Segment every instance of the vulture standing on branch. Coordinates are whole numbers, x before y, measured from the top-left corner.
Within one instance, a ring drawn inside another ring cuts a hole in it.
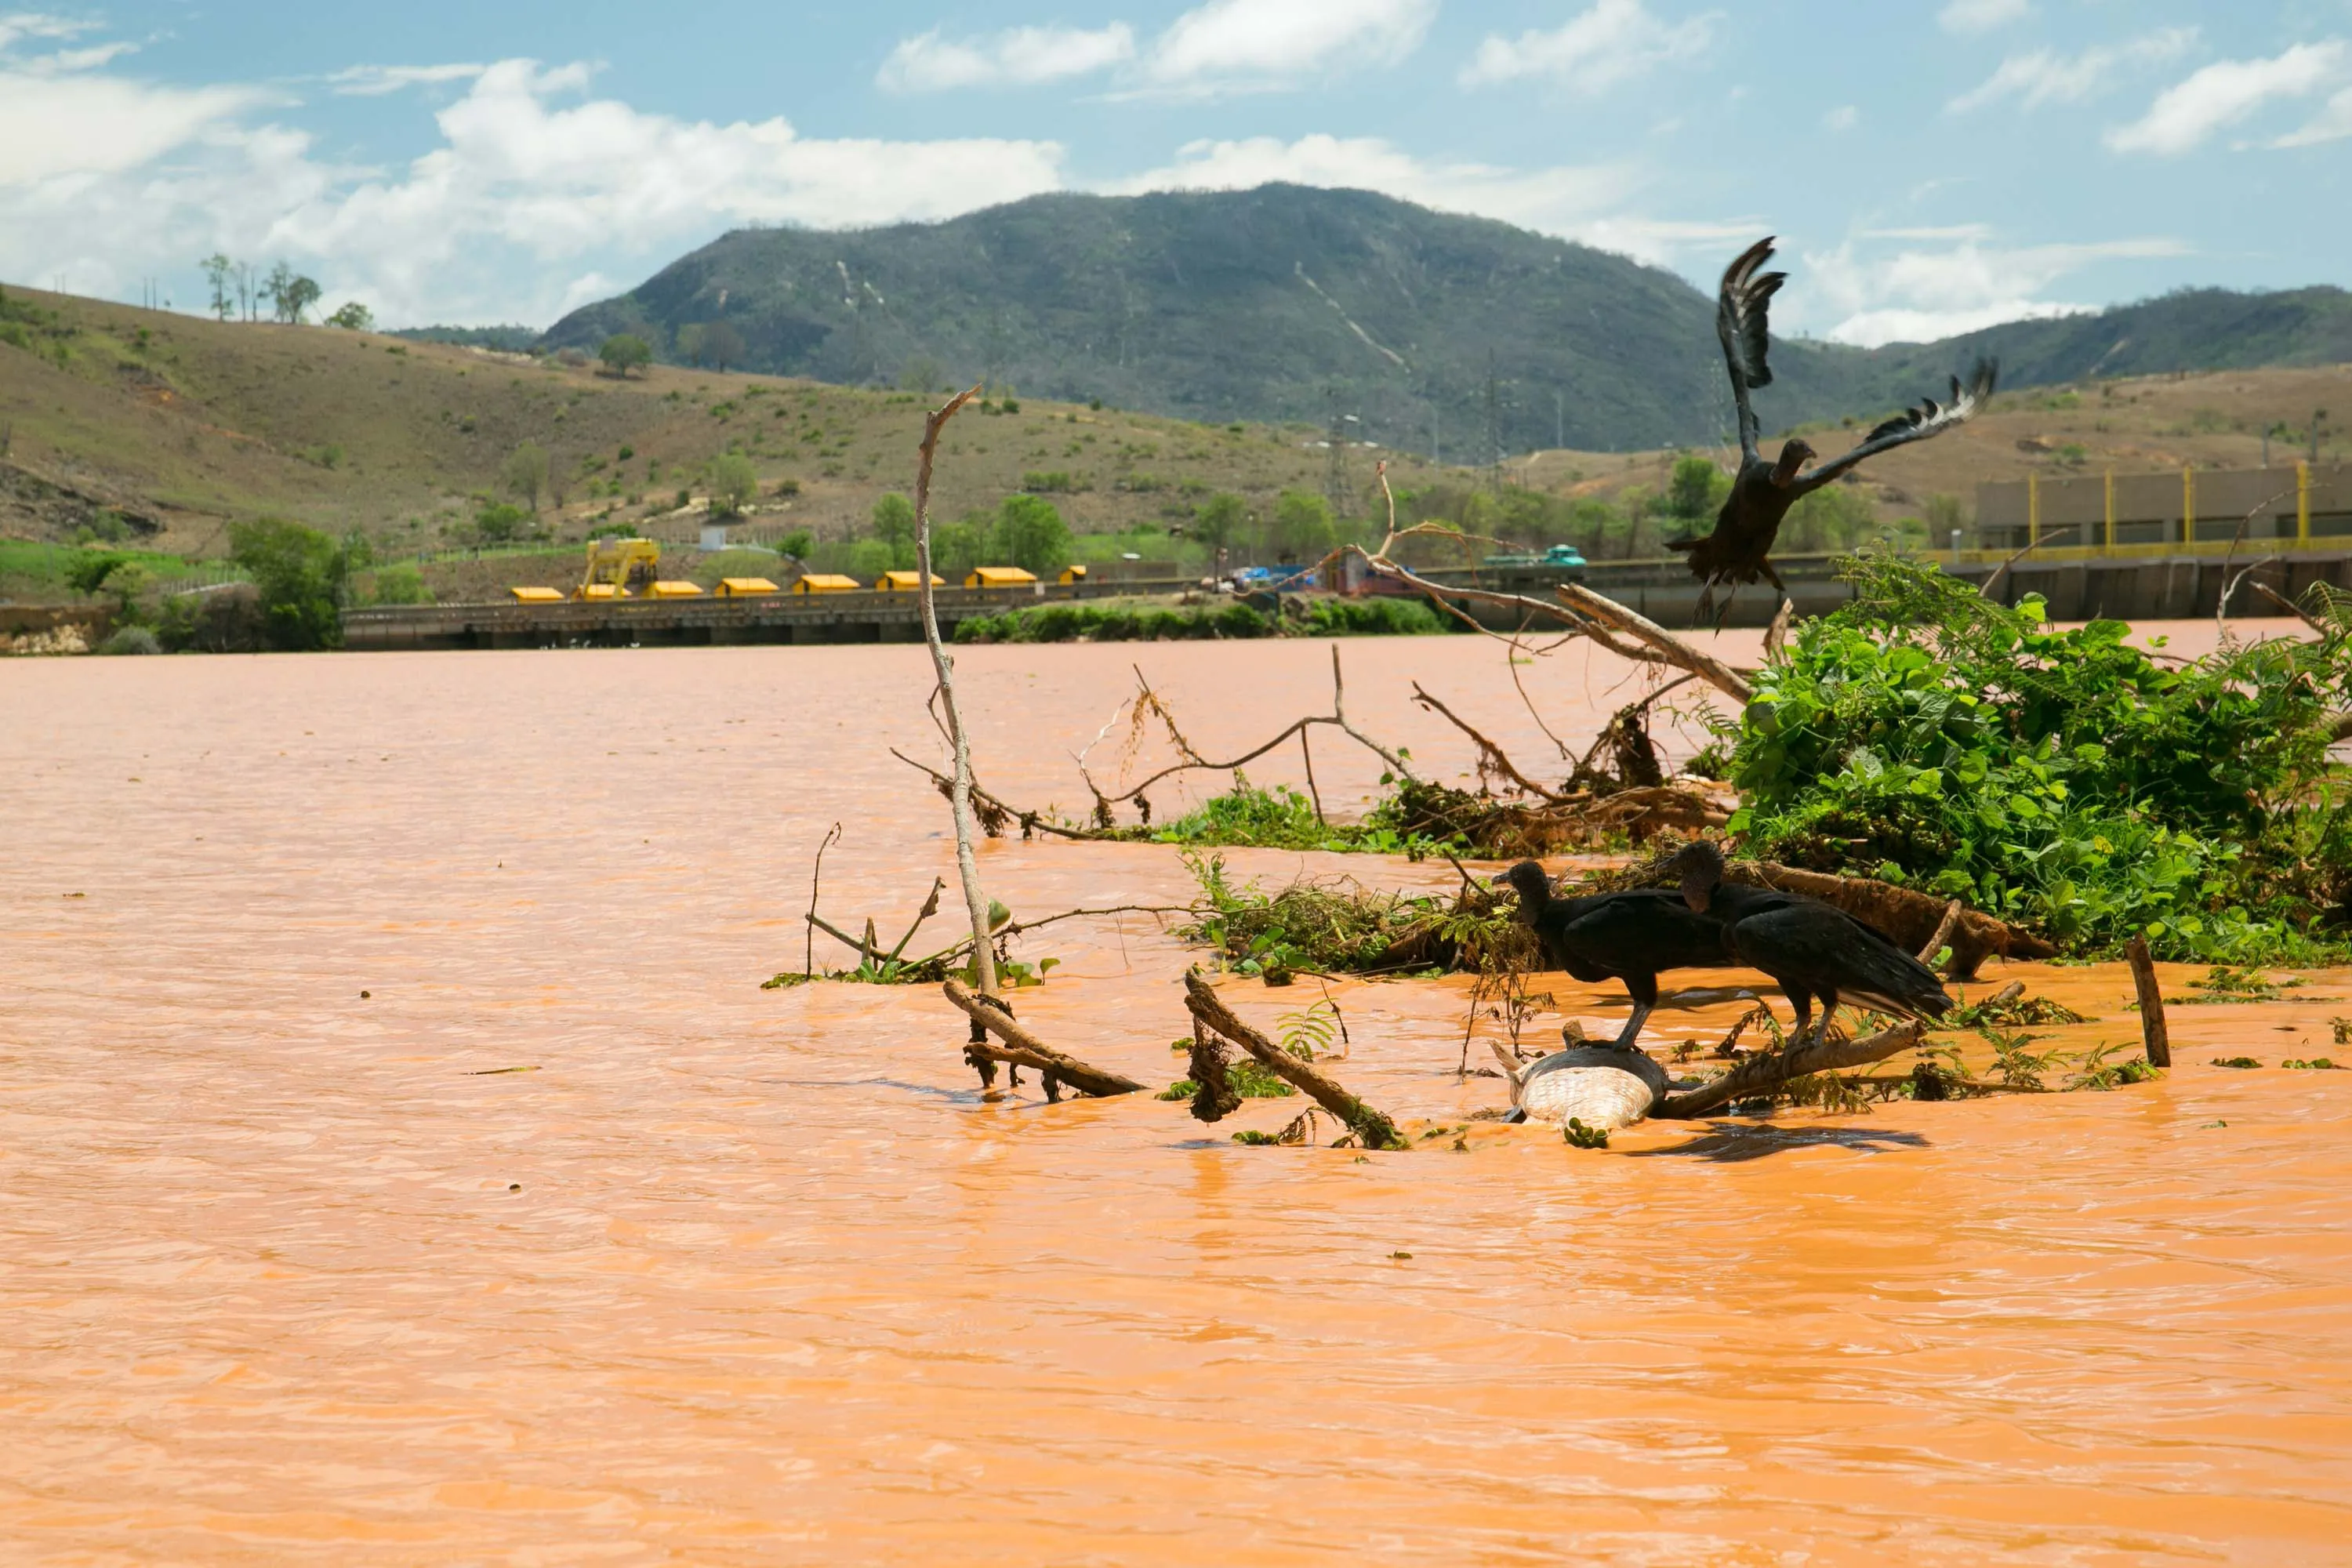
[[[1849,452],[1809,471],[1800,471],[1816,454],[1803,439],[1792,437],[1783,443],[1777,458],[1767,461],[1758,449],[1760,424],[1750,405],[1750,391],[1771,384],[1767,358],[1769,303],[1787,278],[1782,272],[1759,272],[1774,254],[1775,238],[1768,237],[1746,251],[1725,271],[1719,289],[1717,324],[1737,405],[1741,457],[1731,490],[1710,533],[1667,541],[1668,549],[1688,553],[1691,571],[1704,584],[1697,610],[1702,618],[1714,608],[1716,588],[1754,583],[1760,574],[1785,595],[1786,588],[1768,559],[1785,515],[1799,500],[1845,474],[1866,458],[1906,443],[1931,437],[1967,420],[1993,395],[1997,363],[1979,359],[1966,387],[1954,376],[1949,405],[1928,399],[1877,426]]]
[[[1682,898],[1692,910],[1718,922],[1727,954],[1770,976],[1793,1005],[1799,1042],[1810,1027],[1811,997],[1822,1000],[1824,1032],[1841,999],[1909,1019],[1940,1017],[1955,1005],[1934,973],[1873,927],[1822,901],[1778,889],[1722,882],[1726,862],[1714,844],[1695,840],[1668,861],[1664,869],[1679,879]]]
[[[1536,861],[1519,861],[1496,879],[1496,885],[1511,887],[1517,895],[1520,918],[1534,930],[1547,963],[1589,984],[1616,978],[1626,986],[1633,1012],[1614,1044],[1616,1049],[1632,1050],[1658,1000],[1657,973],[1669,969],[1725,966],[1729,961],[1720,924],[1667,889],[1641,889],[1564,900],[1553,897],[1550,879]]]

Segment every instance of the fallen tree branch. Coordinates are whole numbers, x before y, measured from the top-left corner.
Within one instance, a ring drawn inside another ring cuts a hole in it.
[[[1497,744],[1455,713],[1440,700],[1430,693],[1416,679],[1412,686],[1415,703],[1444,717],[1468,737],[1479,750],[1482,771],[1503,776],[1524,791],[1556,805],[1564,803],[1567,797],[1533,781],[1517,768]]]
[[[1577,584],[1558,584],[1553,591],[1564,601],[1591,619],[1612,626],[1654,651],[1658,660],[1696,674],[1739,703],[1746,704],[1752,696],[1752,686],[1743,675],[1729,666],[1687,644],[1633,610]]]
[[[1669,1096],[1654,1109],[1654,1117],[1665,1120],[1686,1120],[1708,1114],[1736,1101],[1769,1095],[1787,1081],[1822,1072],[1842,1070],[1875,1062],[1917,1045],[1924,1033],[1917,1022],[1906,1022],[1858,1040],[1826,1039],[1826,1017],[1821,1035],[1794,1048],[1753,1056],[1728,1072],[1696,1088]]]
[[[1964,902],[1955,898],[1948,904],[1944,913],[1934,931],[1916,953],[1917,961],[1924,964],[1932,964],[1937,952],[1943,947],[1963,913]]]
[[[1187,1006],[1196,1022],[1245,1049],[1267,1069],[1302,1091],[1340,1121],[1369,1149],[1402,1149],[1409,1146],[1388,1116],[1366,1105],[1318,1068],[1285,1050],[1243,1021],[1230,1010],[1197,969],[1186,973]]]
[[[1032,1067],[1044,1075],[1048,1099],[1057,1099],[1057,1084],[1063,1082],[1088,1096],[1108,1097],[1142,1090],[1146,1086],[1126,1076],[1098,1068],[1045,1043],[1020,1025],[994,999],[978,995],[958,980],[950,978],[942,984],[946,998],[973,1021],[1005,1042],[1003,1047],[983,1045],[969,1047],[991,1058]]]

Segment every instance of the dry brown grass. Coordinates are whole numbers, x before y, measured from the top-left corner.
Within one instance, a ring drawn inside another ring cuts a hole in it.
[[[863,521],[879,493],[909,486],[924,405],[915,395],[761,376],[660,367],[626,380],[523,358],[320,328],[228,323],[13,288],[9,295],[59,312],[75,328],[65,369],[0,344],[0,420],[14,424],[13,461],[160,518],[164,550],[219,554],[228,521],[270,512],[337,531],[359,527],[394,549],[437,547],[442,525],[468,519],[519,443],[536,440],[568,480],[569,505],[547,517],[566,542],[580,537],[616,500],[585,495],[587,482],[625,475],[625,491],[663,504],[625,506],[614,515],[667,542],[691,541],[698,519],[659,515],[709,459],[739,442],[761,472],[764,498],[753,523],[836,535]],[[1023,398],[1019,414],[974,416],[946,446],[938,490],[940,516],[994,505],[1032,470],[1067,471],[1083,488],[1052,498],[1078,532],[1115,532],[1164,525],[1168,511],[1224,489],[1267,504],[1284,486],[1322,487],[1325,456],[1306,426],[1218,426]],[[33,520],[0,506],[0,534],[48,537]],[[1435,473],[1407,457],[1401,468],[1424,481]],[[787,477],[802,488],[788,503],[773,494]]]
[[[2116,379],[2001,393],[1986,412],[1955,432],[1888,453],[1865,467],[1864,484],[1882,520],[1917,515],[1928,496],[1957,495],[1972,514],[1978,483],[2077,473],[2154,471],[2192,463],[2202,468],[2248,468],[2260,465],[2263,428],[2278,422],[2304,431],[2315,407],[2331,410],[2323,430],[2323,461],[2352,460],[2352,365]],[[1612,497],[1635,487],[1659,490],[1678,452],[1596,453],[1557,451],[1536,454],[1517,466],[1528,483],[1558,493]],[[1813,445],[1833,457],[1886,410],[1858,411],[1852,430],[1805,426]],[[2305,453],[2299,445],[2273,442],[2272,461],[2283,465]],[[1727,467],[1737,455],[1729,449],[1701,449]],[[2079,460],[2064,449],[2081,447]]]

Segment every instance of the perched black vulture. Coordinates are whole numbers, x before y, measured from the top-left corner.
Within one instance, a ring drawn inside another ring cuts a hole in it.
[[[1799,1038],[1810,1027],[1811,998],[1822,1000],[1824,1031],[1841,999],[1903,1017],[1941,1017],[1954,1004],[1933,972],[1875,929],[1831,906],[1799,894],[1722,881],[1725,862],[1716,846],[1700,840],[1683,847],[1665,868],[1680,879],[1681,897],[1691,910],[1718,921],[1727,955],[1770,976],[1788,996],[1795,1012]]]
[[[1667,541],[1668,548],[1687,553],[1691,571],[1704,584],[1698,608],[1702,617],[1713,610],[1717,587],[1755,583],[1760,574],[1785,594],[1784,585],[1768,558],[1787,512],[1802,497],[1839,478],[1866,458],[1901,445],[1934,437],[1970,417],[1993,394],[1997,377],[1996,362],[1979,359],[1966,387],[1954,376],[1948,405],[1928,399],[1876,426],[1850,451],[1817,468],[1800,472],[1817,453],[1801,438],[1789,437],[1774,460],[1765,460],[1759,449],[1760,425],[1750,405],[1749,393],[1772,382],[1767,360],[1769,302],[1786,279],[1784,272],[1759,272],[1773,255],[1775,239],[1768,237],[1746,251],[1726,270],[1719,288],[1717,326],[1737,405],[1742,459],[1712,532]]]
[[[1495,879],[1517,892],[1520,917],[1534,929],[1548,964],[1591,984],[1613,978],[1623,983],[1633,1001],[1633,1012],[1614,1044],[1619,1049],[1632,1050],[1658,998],[1657,973],[1676,968],[1725,966],[1730,962],[1719,921],[1696,910],[1674,891],[1661,889],[1635,889],[1563,900],[1553,896],[1550,879],[1536,861],[1521,861]]]

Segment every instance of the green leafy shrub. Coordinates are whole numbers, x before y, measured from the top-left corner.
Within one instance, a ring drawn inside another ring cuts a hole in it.
[[[266,519],[231,524],[231,558],[249,573],[258,595],[263,645],[275,651],[296,651],[337,647],[342,645],[340,611],[350,561],[344,548],[324,533],[288,520]]]
[[[2326,714],[2339,687],[2328,645],[2265,642],[2168,667],[2126,644],[2122,622],[2050,630],[2037,598],[2005,608],[1929,565],[1873,552],[1842,563],[1858,596],[1841,611],[1809,623],[1757,679],[1753,699],[1726,734],[1744,805],[1729,824],[1759,853],[1807,867],[1866,874],[1969,900],[2084,952],[2106,952],[2141,930],[2163,957],[2242,963],[2312,958],[2318,951],[2307,933],[2319,917],[2340,914],[2352,852],[2326,754]]]

